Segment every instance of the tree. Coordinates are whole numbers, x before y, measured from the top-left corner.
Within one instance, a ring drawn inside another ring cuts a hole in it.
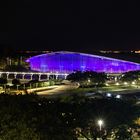
[[[69,80],[73,82],[77,82],[80,83],[81,87],[91,86],[96,85],[100,86],[104,85],[106,80],[107,80],[107,75],[104,73],[99,73],[92,71],[86,71],[84,72],[78,71],[73,73],[72,73],[67,76],[67,80]]]
[[[107,79],[107,75],[104,73],[97,73],[93,72],[95,73],[91,72],[92,77],[92,81],[98,85],[100,86],[105,84],[105,83]]]
[[[38,140],[70,140],[77,140],[80,135],[84,136],[88,140],[91,138],[95,140],[96,138],[102,136],[103,140],[107,139],[108,135],[113,131],[117,137],[122,139],[122,133],[126,133],[125,134],[124,140],[131,136],[131,132],[126,130],[130,127],[132,127],[133,122],[139,115],[139,107],[133,102],[127,102],[122,100],[114,99],[110,100],[106,99],[98,99],[96,100],[87,98],[82,96],[83,97],[74,96],[68,100],[56,99],[41,98],[36,95],[14,95],[0,94],[0,125],[1,123],[0,132],[1,132],[0,139],[4,139],[7,140],[11,139],[18,140],[18,139],[25,140],[31,139]],[[105,124],[102,129],[102,132],[99,131],[99,127],[97,124],[97,120],[99,117],[103,119]],[[126,120],[125,115],[127,118]]]
[[[0,84],[3,85],[7,84],[7,79],[3,78],[0,78]]]
[[[16,121],[11,121],[11,119],[9,123],[7,126],[6,122],[4,123],[3,121],[1,124],[1,130],[2,130],[1,132],[0,139],[5,140],[12,140],[10,139],[17,140],[40,140],[40,138],[39,134],[37,134],[34,130],[34,129],[28,127],[25,121],[21,121],[21,120],[14,122]]]
[[[30,88],[34,88],[38,87],[40,82],[39,81],[38,79],[35,79],[30,81],[26,84],[30,86]]]
[[[137,81],[140,75],[140,71],[132,71],[124,73],[122,77],[119,79],[124,82],[124,81],[127,82]]]
[[[12,84],[16,86],[16,85],[20,85],[21,84],[19,79],[13,79],[12,82]]]
[[[3,78],[0,78],[0,85],[4,86],[4,89],[6,93],[6,89],[7,79]]]
[[[80,71],[75,71],[77,72],[72,73],[67,76],[67,80],[69,80],[73,82],[80,82],[87,79],[86,78],[85,76],[84,78],[84,73]]]
[[[132,132],[130,128],[131,127],[129,127],[126,125],[120,125],[117,129],[115,135],[116,136],[116,140],[133,140],[132,137]]]

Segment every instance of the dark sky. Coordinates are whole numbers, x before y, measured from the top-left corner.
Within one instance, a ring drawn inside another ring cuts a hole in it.
[[[12,48],[20,50],[60,50],[83,51],[93,51],[102,49],[107,50],[111,49],[114,50],[129,50],[140,49],[140,34],[139,29],[140,23],[139,4],[134,1],[127,1],[127,3],[119,2],[114,0],[110,1],[103,0],[103,1],[90,2],[85,0],[83,1],[72,1],[68,0],[64,1],[53,1],[49,2],[45,1],[27,0],[10,1],[6,7],[2,7],[1,10],[2,18],[1,16],[2,30],[0,33],[0,48]]]

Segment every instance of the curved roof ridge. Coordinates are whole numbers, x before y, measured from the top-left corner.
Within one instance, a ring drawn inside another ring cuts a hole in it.
[[[33,58],[42,56],[55,54],[58,53],[64,53],[67,54],[65,53],[71,54],[69,53],[74,54],[78,54],[88,56],[99,58],[103,59],[114,60],[123,62],[127,62],[133,64],[140,65],[139,63],[129,61],[120,59],[113,58],[104,56],[97,55],[84,53],[78,52],[64,51],[55,51],[57,52],[52,52],[38,55],[32,57],[26,60],[29,61],[29,59],[33,59]]]
[[[128,62],[134,64],[140,65],[139,63],[129,61],[115,58],[103,56],[91,54],[84,53],[78,52],[64,51],[58,51],[53,53],[71,53],[84,55],[93,57],[104,58],[110,60],[115,60],[124,62]]]

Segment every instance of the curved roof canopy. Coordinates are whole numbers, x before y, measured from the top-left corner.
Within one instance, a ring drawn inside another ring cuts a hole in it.
[[[140,70],[140,64],[132,62],[116,59],[102,56],[96,55],[87,54],[83,53],[71,52],[63,51],[59,51],[61,52],[54,52],[46,54],[39,55],[32,57],[27,60],[30,64],[31,69],[34,70],[42,72],[51,72],[66,73],[70,73],[76,71],[92,71],[110,73],[121,73],[129,71]]]

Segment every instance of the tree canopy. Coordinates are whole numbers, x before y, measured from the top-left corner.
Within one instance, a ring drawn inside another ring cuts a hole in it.
[[[73,82],[77,82],[81,85],[85,86],[94,85],[103,85],[107,79],[107,75],[104,73],[99,73],[92,71],[88,71],[80,72],[82,71],[77,71],[73,73],[72,73],[67,76],[67,80],[69,80]]]
[[[3,78],[0,78],[0,84],[2,85],[7,84],[7,79]]]
[[[122,81],[130,82],[139,80],[140,75],[140,71],[131,71],[124,73],[121,78]]]
[[[96,100],[83,97],[73,96],[69,100],[65,101],[63,98],[57,99],[53,99],[41,98],[36,95],[14,95],[0,94],[0,124],[1,124],[0,128],[1,132],[0,139],[8,140],[10,139],[19,140],[17,139],[24,140],[31,140],[29,139],[38,140],[60,140],[64,139],[69,140],[76,140],[80,136],[84,137],[88,140],[89,136],[95,139],[100,135],[105,137],[109,135],[114,129],[116,133],[116,136],[120,136],[122,131],[120,132],[117,130],[121,127],[121,130],[126,131],[125,127],[120,126],[125,126],[132,127],[135,119],[140,115],[140,111],[138,107],[132,102],[128,102],[116,99],[109,100],[107,99],[100,99]],[[99,131],[99,127],[97,124],[97,120],[100,118],[104,120],[104,125],[101,134]]]
[[[13,85],[20,85],[21,84],[19,79],[13,79],[12,82]]]

